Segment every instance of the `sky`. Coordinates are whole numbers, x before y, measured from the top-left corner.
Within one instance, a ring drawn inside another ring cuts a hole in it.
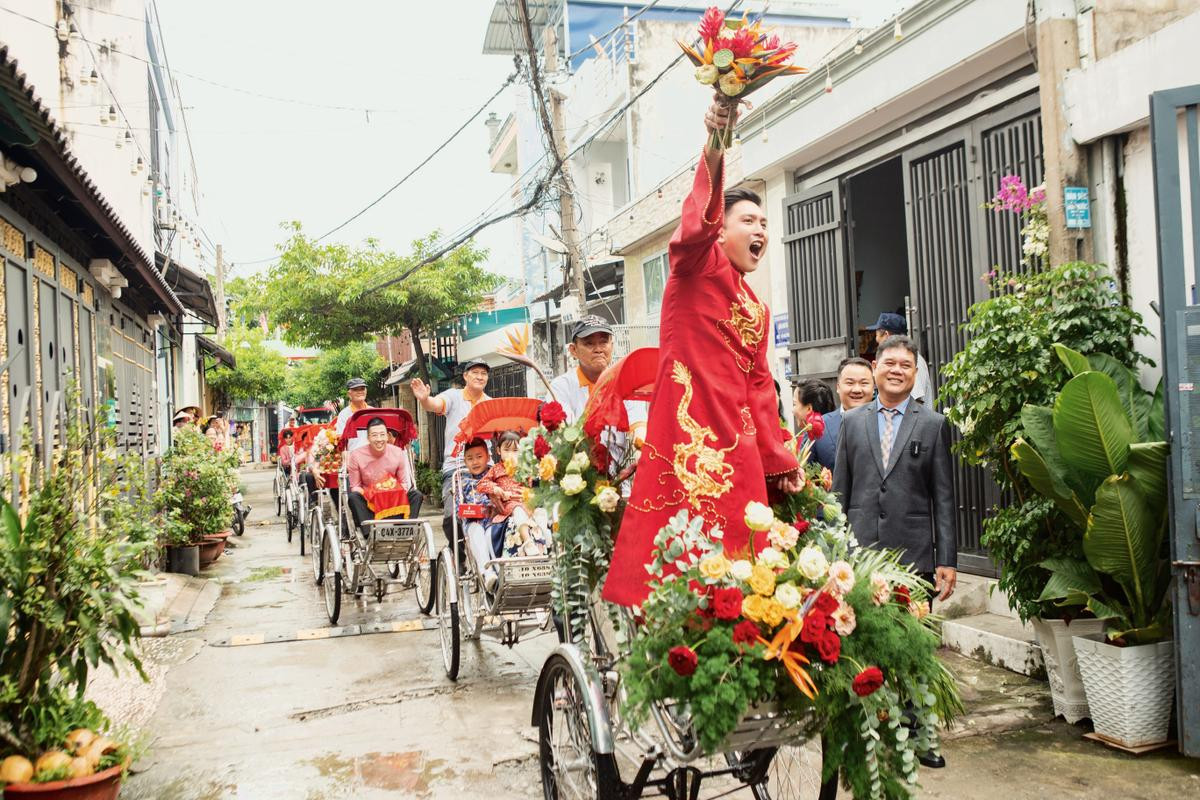
[[[322,235],[362,209],[423,159],[491,96],[512,70],[512,57],[482,55],[482,42],[494,0],[440,0],[434,4],[405,0],[348,0],[335,4],[320,0],[157,0],[167,57],[181,91],[202,193],[201,220],[214,242],[222,243],[234,277],[265,270],[285,235],[279,225],[297,219],[309,235]],[[354,244],[373,236],[384,247],[405,253],[412,241],[436,230],[452,235],[506,195],[512,176],[489,173],[485,113],[397,191],[328,239]],[[519,275],[513,225],[505,221],[478,234],[477,242],[491,251],[487,267],[506,276]],[[893,12],[900,0],[863,0],[836,4],[871,18]],[[514,107],[511,88],[489,106],[502,120]]]

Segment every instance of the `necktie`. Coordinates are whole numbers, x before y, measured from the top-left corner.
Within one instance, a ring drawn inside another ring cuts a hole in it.
[[[893,433],[895,416],[899,413],[899,409],[883,408],[881,406],[880,411],[885,414],[884,421],[884,429],[881,444],[881,452],[883,466],[886,470],[889,464],[893,441]]]

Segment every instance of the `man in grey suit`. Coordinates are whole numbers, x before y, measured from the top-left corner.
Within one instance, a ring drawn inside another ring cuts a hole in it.
[[[838,366],[836,389],[840,407],[823,415],[825,426],[824,435],[813,443],[812,457],[816,462],[834,471],[836,464],[836,451],[843,414],[848,411],[871,402],[875,389],[871,363],[860,357],[846,357]]]
[[[949,424],[942,415],[910,397],[917,374],[917,349],[908,336],[891,336],[878,349],[874,374],[878,395],[873,402],[844,413],[838,440],[833,489],[844,503],[852,530],[860,545],[901,550],[903,559],[935,587],[938,601],[947,599],[955,589],[957,558],[956,531]]]

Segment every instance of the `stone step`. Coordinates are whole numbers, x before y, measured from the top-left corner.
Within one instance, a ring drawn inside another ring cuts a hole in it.
[[[943,645],[962,654],[1027,676],[1045,678],[1045,671],[1041,650],[1032,627],[1024,625],[1017,618],[988,612],[945,620],[942,627]]]

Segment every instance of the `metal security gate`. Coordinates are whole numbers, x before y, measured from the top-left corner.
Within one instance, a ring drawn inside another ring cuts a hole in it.
[[[1194,299],[1200,266],[1200,134],[1197,117],[1200,104],[1200,85],[1152,93],[1150,108],[1164,352],[1165,407],[1170,448],[1169,475],[1171,494],[1171,546],[1178,727],[1181,750],[1187,755],[1200,758],[1200,482],[1187,479],[1200,471],[1200,408],[1196,394],[1200,379],[1200,305],[1185,306],[1189,295]]]
[[[792,373],[798,375],[807,371],[803,366],[805,350],[826,347],[840,348],[844,356],[849,347],[850,315],[842,192],[838,180],[834,180],[784,199],[785,233],[782,241],[785,248]]]
[[[490,369],[486,393],[491,397],[528,397],[526,386],[526,368],[522,365],[514,363],[501,365]]]

